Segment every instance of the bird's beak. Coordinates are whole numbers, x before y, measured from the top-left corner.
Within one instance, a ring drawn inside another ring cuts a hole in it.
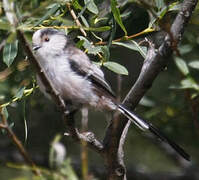
[[[39,49],[40,48],[42,47],[38,45],[33,45],[33,50],[35,51]]]

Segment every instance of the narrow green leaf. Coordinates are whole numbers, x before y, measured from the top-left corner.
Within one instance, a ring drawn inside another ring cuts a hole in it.
[[[80,49],[81,49],[81,48],[83,45],[84,44],[84,40],[80,40],[76,43],[76,47]]]
[[[102,52],[101,47],[103,46],[95,46],[84,37],[82,36],[78,36],[79,39],[84,41],[83,45],[85,49],[87,49],[88,54],[92,54],[96,55],[97,53]]]
[[[178,68],[182,73],[184,76],[185,74],[185,76],[189,74],[189,70],[187,65],[185,61],[182,59],[178,57],[176,57],[175,60],[175,62]]]
[[[3,30],[10,30],[11,28],[11,27],[10,23],[6,22],[7,21],[0,20],[0,29]]]
[[[173,3],[168,6],[163,6],[161,10],[158,14],[159,14],[159,19],[162,19],[164,16],[168,11],[179,10],[180,7],[178,2],[175,2]]]
[[[180,85],[173,85],[168,88],[172,89],[193,89],[197,91],[199,91],[199,86],[196,81],[192,78],[190,77],[188,77],[184,79],[182,81],[181,79]]]
[[[137,51],[144,57],[142,58],[146,58],[147,48],[145,47],[140,46],[139,44],[134,41],[130,41],[126,42],[113,42],[112,44],[125,47],[132,50]]]
[[[84,0],[85,5],[87,5],[87,9],[91,12],[95,14],[98,14],[99,12],[97,7],[94,1],[95,0]]]
[[[110,56],[110,52],[108,47],[106,46],[102,46],[101,49],[104,56],[104,58],[107,62],[109,60]]]
[[[3,107],[2,109],[2,113],[6,119],[8,119],[9,115],[6,107]]]
[[[60,169],[60,173],[66,175],[67,178],[71,180],[78,180],[79,179],[71,165],[71,160],[68,158],[64,161],[63,168]]]
[[[9,128],[12,129],[14,127],[15,123],[13,122],[12,121],[9,125]]]
[[[165,4],[163,0],[155,0],[156,8],[157,6],[158,10],[163,9],[161,8],[165,7]]]
[[[54,14],[55,14],[56,11],[60,8],[59,4],[54,4],[54,6],[50,8],[49,9],[45,15],[41,18],[40,19],[39,21],[34,24],[34,26],[38,26],[38,25],[42,24],[43,21],[47,19]]]
[[[128,70],[123,66],[118,63],[110,61],[106,62],[104,62],[103,65],[104,66],[108,68],[110,70],[118,74],[127,75],[128,75]]]
[[[147,107],[154,107],[155,106],[155,102],[145,96],[141,99],[141,100],[139,104],[140,104]]]
[[[110,33],[108,41],[108,45],[106,46],[110,47],[115,36],[116,32],[116,27],[117,29],[116,25],[116,21],[112,15],[111,21],[110,19],[111,28],[112,26]]]
[[[11,32],[13,33],[10,33],[6,41],[8,42],[6,43],[11,43],[15,42],[16,38],[16,32]]]
[[[199,60],[195,60],[197,61],[193,61],[188,64],[189,66],[195,69],[199,70]]]
[[[78,0],[73,0],[72,3],[73,7],[78,10],[81,10],[82,8],[83,7],[79,4]]]
[[[180,46],[180,54],[183,55],[191,52],[193,48],[194,47],[190,44],[185,44],[187,45]]]
[[[80,17],[85,27],[86,26],[88,29],[89,25],[89,24],[86,19],[82,14]]]
[[[117,7],[117,1],[115,0],[111,0],[111,9],[114,17],[116,21],[124,32],[125,34],[126,36],[127,34],[127,32],[122,21],[119,9]]]
[[[98,40],[102,42],[104,40],[102,38],[98,36],[92,31],[91,34]]]
[[[146,58],[147,50],[146,48],[142,48],[136,41],[131,40],[131,41],[135,46],[136,47],[138,52],[142,55],[144,59]]]
[[[21,87],[23,88],[20,88],[17,92],[14,97],[19,99],[22,98],[22,97],[24,93],[25,87]]]
[[[184,89],[194,89],[198,91],[199,89],[199,87],[197,83],[191,78],[185,78],[187,79],[183,79],[181,82],[181,88]]]
[[[78,17],[77,18],[81,17],[86,10],[87,9],[88,3],[86,4],[85,5],[81,10],[79,14],[78,12]]]
[[[24,123],[24,132],[25,134],[24,141],[26,145],[28,134],[28,130],[26,116],[26,102],[24,98],[23,105],[23,115],[24,119],[23,117]]]
[[[83,28],[86,30],[98,32],[103,32],[108,31],[112,28],[109,26],[103,26],[101,27],[95,27]]]
[[[8,67],[12,64],[14,60],[17,55],[18,49],[18,40],[16,40],[12,43],[6,43],[5,47],[4,45],[3,54],[3,61]]]

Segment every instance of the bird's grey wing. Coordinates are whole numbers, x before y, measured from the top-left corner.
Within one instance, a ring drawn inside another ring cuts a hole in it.
[[[108,83],[105,81],[104,77],[100,75],[101,74],[95,72],[95,68],[94,70],[89,68],[88,66],[87,69],[84,65],[84,67],[82,67],[78,64],[77,60],[72,59],[72,55],[69,59],[69,63],[71,67],[72,70],[78,74],[88,79],[96,88],[100,88],[106,93],[112,97],[115,97],[115,95]],[[95,67],[97,72],[97,69],[99,72],[99,68],[98,67]],[[90,66],[97,66],[95,65],[91,63]]]
[[[92,83],[98,85],[96,86],[100,87],[110,94],[111,96],[115,97],[115,95],[108,83],[103,79],[105,78],[100,77],[98,74],[94,73],[92,75],[91,73],[88,77],[91,81]]]

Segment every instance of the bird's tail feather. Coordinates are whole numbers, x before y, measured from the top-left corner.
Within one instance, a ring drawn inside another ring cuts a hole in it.
[[[118,108],[119,111],[135,124],[140,128],[145,131],[147,130],[150,131],[150,132],[161,140],[165,142],[170,145],[173,149],[185,159],[189,161],[190,161],[190,156],[178,145],[172,141],[161,132],[155,127],[151,124],[140,118],[132,112],[127,109],[122,105],[119,105]]]

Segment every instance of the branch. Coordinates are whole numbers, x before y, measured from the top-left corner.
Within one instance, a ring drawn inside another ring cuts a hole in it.
[[[0,108],[0,116],[1,118],[0,129],[2,129],[6,130],[7,133],[10,138],[21,154],[27,162],[28,163],[31,165],[33,173],[34,173],[39,176],[41,176],[40,170],[37,168],[35,164],[32,160],[20,141],[12,130],[7,121],[7,119],[3,113],[2,110],[2,108]]]
[[[70,3],[68,3],[66,4],[70,12],[70,13],[74,20],[78,27],[79,25],[80,29],[80,30],[82,34],[86,37],[87,35],[83,28],[82,27],[81,23],[80,22],[73,9],[71,9],[71,7]]]
[[[139,102],[144,95],[150,88],[153,82],[161,71],[165,68],[169,61],[173,51],[177,45],[181,41],[184,31],[185,27],[187,24],[198,1],[199,0],[184,0],[182,7],[175,19],[171,27],[170,32],[165,38],[165,40],[157,51],[151,44],[150,46],[139,77],[134,85],[131,89],[126,97],[123,102],[126,106],[132,110],[136,107]],[[109,172],[109,179],[113,179],[113,177],[116,179],[124,179],[125,175],[125,170],[123,175],[118,176],[117,172],[117,168],[121,167],[125,168],[119,160],[117,148],[119,150],[120,140],[122,137],[122,133],[124,130],[127,123],[127,119],[123,117],[120,117],[120,120],[113,120],[116,122],[110,124],[106,132],[104,140],[104,145],[106,148],[106,156],[110,159],[115,159],[109,164],[108,162],[107,164]],[[111,152],[109,149],[110,147],[114,148]]]

